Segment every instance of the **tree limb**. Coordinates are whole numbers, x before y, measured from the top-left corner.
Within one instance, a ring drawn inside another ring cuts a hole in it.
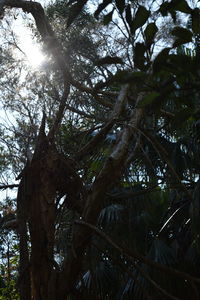
[[[70,84],[68,83],[66,83],[64,92],[60,102],[59,108],[57,112],[54,120],[53,125],[50,130],[48,134],[48,139],[52,141],[55,136],[55,135],[58,130],[63,117],[66,106],[66,102],[70,92]]]
[[[150,266],[167,274],[173,275],[182,278],[182,279],[194,282],[200,284],[200,278],[197,278],[192,276],[188,274],[172,268],[166,266],[153,261],[140,254],[135,251],[134,252],[128,249],[123,248],[115,243],[109,236],[100,230],[100,229],[93,225],[81,220],[77,220],[76,219],[75,224],[82,225],[88,228],[89,228],[109,243],[116,250],[122,255],[126,257],[128,259],[135,264],[136,261],[138,260]]]
[[[0,191],[2,189],[3,190],[8,188],[12,189],[16,187],[19,187],[19,184],[10,184],[6,185],[0,185]]]
[[[125,86],[122,86],[121,90],[116,100],[115,107],[114,105],[113,111],[111,114],[110,120],[107,123],[92,139],[90,142],[88,142],[81,150],[80,149],[76,155],[76,158],[80,158],[79,159],[85,155],[86,153],[89,154],[91,150],[93,151],[96,146],[104,139],[113,126],[116,120],[120,115],[123,109],[124,105],[126,101],[126,97],[128,90],[129,86],[127,85],[123,85]]]

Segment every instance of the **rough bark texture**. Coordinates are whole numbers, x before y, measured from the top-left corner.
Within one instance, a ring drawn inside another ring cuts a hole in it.
[[[32,292],[34,299],[55,299],[55,291],[52,290],[54,283],[52,286],[52,278],[54,274],[53,265],[53,254],[55,223],[55,203],[56,189],[52,172],[56,171],[52,157],[53,155],[52,151],[48,149],[47,153],[44,157],[42,156],[37,159],[33,160],[29,170],[31,178],[29,187],[31,192],[30,203],[30,215],[29,222],[31,242],[31,265],[32,287]]]
[[[56,295],[57,291],[56,286],[57,275],[55,267],[54,258],[55,218],[56,218],[56,197],[57,193],[68,194],[74,203],[78,202],[76,209],[80,209],[81,202],[84,196],[84,192],[81,180],[74,171],[68,160],[58,153],[53,145],[49,143],[45,135],[43,135],[38,142],[39,147],[36,152],[29,166],[27,166],[21,181],[18,197],[18,210],[20,245],[20,261],[21,269],[20,290],[22,300],[28,299],[41,300],[47,299],[49,300],[58,299]],[[27,222],[29,227],[31,242],[31,256],[29,261],[27,246]],[[31,277],[31,293],[32,299],[30,296],[30,275]]]

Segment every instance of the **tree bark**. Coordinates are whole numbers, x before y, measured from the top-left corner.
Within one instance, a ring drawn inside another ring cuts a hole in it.
[[[57,299],[57,284],[58,274],[55,268],[54,253],[55,231],[56,207],[56,197],[58,193],[67,194],[74,202],[75,209],[80,209],[85,193],[81,180],[74,170],[70,161],[57,152],[56,148],[42,131],[39,135],[35,152],[32,160],[23,173],[18,195],[18,210],[20,245],[20,294],[21,300],[53,300]],[[27,222],[29,227],[31,246],[30,261],[27,245]]]
[[[19,268],[19,277],[18,284],[19,286],[20,300],[31,300],[31,290],[30,267],[30,263],[28,245],[28,231],[27,233],[28,228],[27,227],[28,213],[29,207],[28,209],[29,200],[27,186],[28,188],[27,175],[28,164],[24,167],[23,176],[19,185],[18,191],[17,202],[17,222],[18,226],[17,226],[19,237],[19,249],[20,253]]]

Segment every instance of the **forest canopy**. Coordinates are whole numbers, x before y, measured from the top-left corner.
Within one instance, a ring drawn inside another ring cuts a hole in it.
[[[125,0],[56,0],[43,6],[42,1],[0,0],[0,30],[1,34],[0,59],[0,103],[2,119],[0,125],[0,232],[0,299],[24,300],[133,299],[141,300],[177,299],[200,299],[200,116],[200,5],[198,0],[171,0],[167,1]],[[25,32],[29,33],[32,44],[25,50],[26,41]]]

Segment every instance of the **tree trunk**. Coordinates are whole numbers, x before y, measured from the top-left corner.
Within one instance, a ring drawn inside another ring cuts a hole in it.
[[[51,151],[45,155],[37,158],[32,161],[29,171],[29,187],[31,192],[30,199],[30,212],[29,225],[31,241],[31,265],[32,291],[33,300],[42,300],[46,299],[51,300],[55,299],[54,294],[54,289],[55,283],[51,281],[55,278],[54,274],[53,265],[54,259],[53,255],[54,247],[55,219],[55,208],[56,188],[53,180],[54,178],[52,172],[54,168],[52,155]]]
[[[20,247],[20,261],[22,262],[20,270],[20,278],[25,278],[21,283],[20,294],[21,300],[56,300],[58,273],[55,268],[54,253],[55,231],[56,209],[56,199],[58,194],[67,195],[71,202],[66,205],[71,206],[73,202],[73,208],[77,210],[81,210],[81,202],[83,201],[85,192],[83,188],[82,181],[73,169],[69,160],[58,153],[56,149],[44,134],[39,136],[34,156],[29,166],[26,167],[21,180],[18,199],[19,218],[19,230],[21,246]],[[27,222],[29,227],[31,245],[30,264],[27,245]],[[31,277],[31,292],[27,292],[30,286],[28,282],[29,275]]]

